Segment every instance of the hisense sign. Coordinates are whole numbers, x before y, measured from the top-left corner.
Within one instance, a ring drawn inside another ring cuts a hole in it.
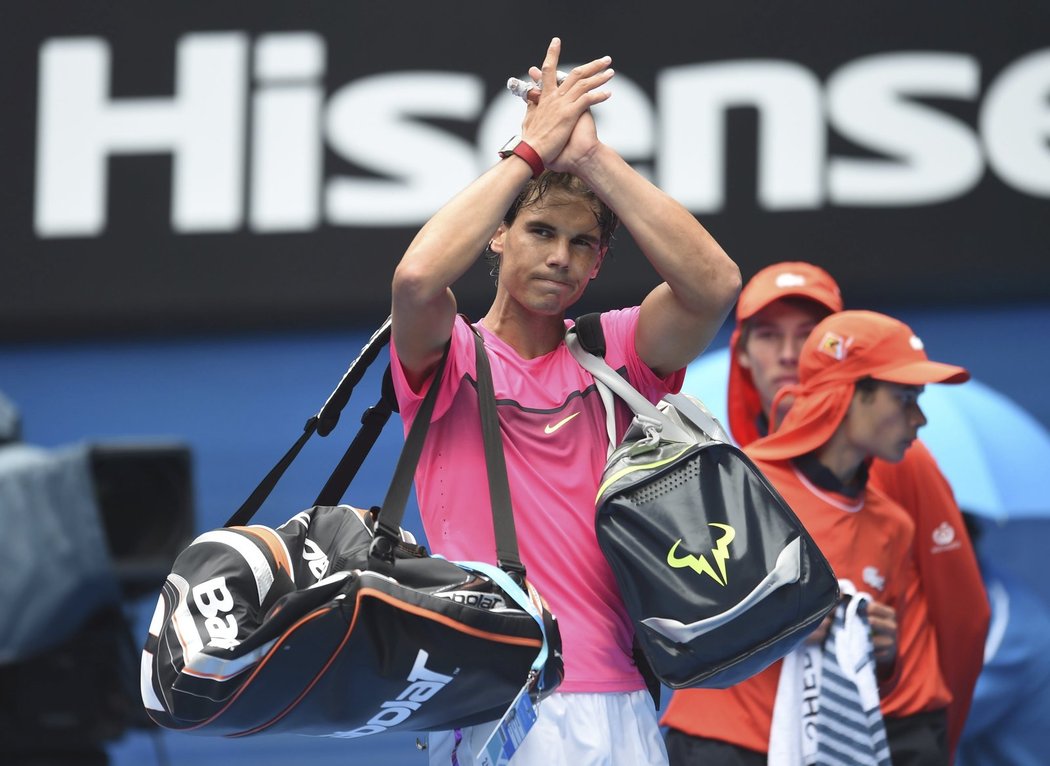
[[[594,109],[600,138],[694,213],[749,275],[777,260],[810,260],[834,273],[850,306],[995,304],[1050,300],[1047,224],[1050,208],[1050,2],[995,0],[939,5],[897,0],[862,3],[743,0],[686,9],[678,0],[585,0],[527,10],[510,0],[457,0],[456,13],[427,0],[369,3],[342,0],[116,3],[100,0],[38,0],[14,4],[0,27],[0,59],[7,88],[0,120],[4,202],[0,206],[0,340],[373,326],[388,315],[390,282],[396,263],[425,219],[497,160],[497,149],[520,130],[524,106],[504,85],[540,62],[552,34],[563,38],[563,68],[607,53],[613,60],[612,98]],[[618,232],[609,262],[576,309],[589,311],[636,303],[659,279],[627,231]],[[492,279],[481,262],[454,285],[461,310],[472,315],[491,302]]]
[[[308,232],[326,224],[339,227],[416,226],[496,159],[495,151],[520,122],[522,103],[505,92],[492,92],[477,72],[431,69],[391,70],[334,83],[327,70],[329,39],[316,31],[187,32],[174,45],[175,91],[135,97],[112,96],[113,42],[98,36],[50,38],[40,46],[36,128],[34,230],[40,238],[95,238],[107,231],[110,157],[165,154],[171,157],[170,225],[174,234]],[[726,205],[727,112],[747,108],[757,113],[755,209],[769,211],[931,206],[966,196],[988,172],[1013,193],[1050,199],[1050,47],[1021,54],[990,76],[976,57],[964,51],[922,50],[887,51],[844,60],[823,80],[802,62],[768,57],[698,62],[657,68],[651,94],[623,70],[614,79],[613,98],[596,109],[600,134],[674,197],[698,214],[719,213]],[[325,151],[366,172],[355,176],[325,170]],[[830,135],[840,136],[871,156],[841,155],[828,148]],[[975,106],[977,118],[970,123],[938,105],[953,102]],[[441,126],[450,121],[463,126],[461,133]]]

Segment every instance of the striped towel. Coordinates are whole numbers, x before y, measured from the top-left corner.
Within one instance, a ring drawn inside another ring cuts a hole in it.
[[[836,609],[829,634],[822,647],[805,645],[786,657],[782,669],[774,710],[768,761],[769,766],[890,766],[891,762],[881,713],[867,613],[868,594],[858,592],[849,580],[840,580],[841,591],[848,597]]]

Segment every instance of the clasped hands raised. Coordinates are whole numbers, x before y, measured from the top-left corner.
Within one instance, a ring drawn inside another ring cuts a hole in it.
[[[611,94],[600,89],[615,75],[608,55],[574,68],[559,81],[558,65],[561,52],[561,40],[553,37],[541,67],[530,67],[529,74],[536,86],[525,94],[527,106],[521,129],[521,138],[540,155],[546,167],[559,172],[577,173],[579,168],[600,145],[590,108],[608,99]]]

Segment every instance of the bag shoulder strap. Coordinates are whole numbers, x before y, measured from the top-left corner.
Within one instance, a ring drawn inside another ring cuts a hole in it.
[[[604,360],[607,351],[600,313],[589,313],[578,317],[575,323],[575,334],[582,350]],[[633,644],[632,653],[637,667],[642,676],[656,709],[660,710],[661,700],[661,684],[636,637]],[[596,376],[596,380],[607,414],[607,426],[609,430],[610,452],[615,448],[615,420],[610,391]]]
[[[488,359],[480,334],[474,329],[477,359],[479,399],[497,551],[497,561],[503,569],[524,578],[525,572],[518,549],[508,482]],[[355,387],[390,338],[392,322],[389,316],[365,344],[319,412],[307,420],[302,434],[263,479],[241,506],[225,523],[225,527],[242,526],[248,523],[272,492],[277,483],[314,433],[324,437],[333,430]],[[336,505],[344,495],[390,417],[398,409],[388,364],[384,373],[380,398],[361,416],[362,425],[315,501],[314,505]],[[429,426],[439,386],[432,384],[428,390],[401,453],[377,522],[377,538],[380,532],[394,544],[400,540],[400,528],[418,462]],[[441,379],[449,351],[447,347],[434,376],[435,383]]]
[[[566,335],[566,343],[572,355],[596,380],[622,399],[643,422],[660,430],[664,438],[673,441],[693,441],[692,436],[687,433],[662,410],[652,403],[627,381],[610,367],[603,357],[584,349],[585,339],[594,349],[596,333],[601,337],[600,347],[604,356],[605,346],[599,315],[588,314],[581,317],[577,323],[584,322],[586,326],[578,332],[576,327],[570,328]],[[720,441],[728,441],[724,436],[724,430],[702,405],[698,406],[690,398],[680,395],[667,395],[664,400],[677,408],[679,412],[707,435]],[[610,420],[613,415],[607,406]],[[593,328],[597,318],[597,331]]]
[[[387,317],[362,348],[358,355],[351,363],[337,386],[317,414],[307,420],[300,436],[263,479],[240,507],[225,523],[223,527],[242,526],[248,523],[269,496],[279,480],[315,432],[325,437],[333,430],[354,388],[385,345],[390,341],[391,317]],[[362,417],[362,428],[332,475],[315,504],[335,504],[343,494],[381,432],[390,415],[397,407],[392,388],[385,381],[380,398]],[[329,501],[334,494],[335,500]]]
[[[583,349],[589,353],[602,358],[606,356],[606,346],[603,328],[601,322],[601,313],[593,312],[578,317],[575,322],[575,332]]]
[[[525,572],[518,548],[502,441],[497,414],[490,368],[484,344],[479,332],[471,326],[474,333],[479,404],[494,529],[498,565],[506,571],[524,578]],[[372,550],[375,557],[381,560],[392,561],[394,548],[400,539],[399,530],[416,469],[430,423],[448,352],[446,347],[446,353],[434,374],[426,395],[411,427],[377,520],[376,537]]]
[[[497,551],[497,563],[509,572],[519,572],[523,578],[525,573],[518,549],[508,477],[489,361],[483,338],[477,329],[471,325],[475,341],[478,393],[491,506],[493,515],[494,533]]]
[[[574,327],[569,331],[575,334],[581,347],[587,352],[603,360],[606,353],[606,346],[600,313],[588,313],[577,318]],[[613,392],[599,379],[595,377],[595,385],[606,414],[607,450],[607,457],[610,457],[617,446],[617,437],[615,401]]]
[[[626,403],[636,415],[642,415],[657,423],[670,425],[670,421],[662,412],[627,381],[613,370],[603,358],[590,353],[583,348],[578,335],[570,328],[566,336],[566,343],[572,355],[582,367],[592,374],[596,380],[606,386]]]

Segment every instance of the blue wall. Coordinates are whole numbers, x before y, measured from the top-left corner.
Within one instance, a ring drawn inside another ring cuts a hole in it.
[[[199,520],[203,528],[220,525],[300,433],[305,420],[320,408],[368,336],[371,328],[360,331],[186,339],[60,343],[41,345],[0,344],[0,388],[22,411],[25,442],[52,447],[77,441],[176,439],[189,443],[195,460]],[[1050,397],[1045,396],[1050,374],[1050,312],[1049,304],[1011,308],[939,311],[888,309],[916,329],[932,357],[967,366],[979,380],[1005,393],[1050,427]],[[275,492],[262,517],[270,521],[286,518],[309,504],[356,429],[358,417],[379,393],[379,377],[386,360],[385,351],[358,387],[336,431],[326,439],[315,437]],[[390,423],[347,499],[365,505],[380,502],[401,438],[400,424]],[[729,333],[724,329],[712,346],[725,345]]]
[[[23,416],[25,442],[52,447],[80,441],[135,441],[172,438],[189,444],[194,458],[198,529],[219,527],[301,432],[305,420],[319,409],[363,344],[372,328],[351,332],[124,341],[0,345],[0,389],[19,406]],[[889,309],[922,336],[932,357],[966,365],[978,379],[1015,399],[1050,427],[1050,400],[1044,392],[1050,377],[1050,304],[995,309],[938,311]],[[258,765],[299,762],[300,757],[323,763],[376,762],[382,757],[392,764],[425,762],[409,735],[347,743],[284,736],[234,744],[185,736],[164,735],[163,739],[175,764],[191,761],[200,766],[228,760],[232,753],[249,757]],[[377,396],[385,352],[365,377],[332,437],[313,439],[257,519],[265,523],[278,523],[309,505],[355,431],[359,415]],[[380,503],[401,442],[400,423],[395,419],[387,428],[346,499],[360,506]],[[112,748],[115,764],[151,763],[153,746],[138,732]],[[1037,561],[1038,551],[1014,550],[1016,559]],[[405,525],[419,533],[418,515],[411,508]],[[724,329],[714,345],[725,345],[729,333]]]

